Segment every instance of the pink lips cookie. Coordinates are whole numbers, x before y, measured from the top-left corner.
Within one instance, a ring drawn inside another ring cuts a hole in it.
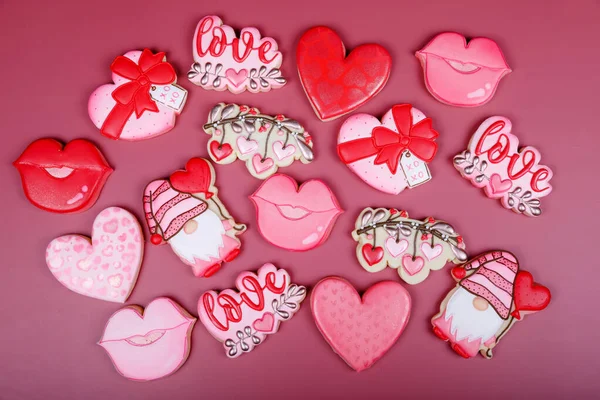
[[[401,335],[409,320],[411,308],[411,299],[409,293],[398,283],[390,281],[380,282],[370,287],[361,297],[352,285],[344,279],[337,277],[328,277],[317,283],[312,292],[311,299],[311,307],[314,319],[318,329],[332,348],[350,367],[359,372],[371,367],[378,360],[391,348]]]
[[[322,181],[315,179],[305,182],[299,186],[293,178],[282,174],[276,174],[266,180],[250,197],[257,209],[257,221],[260,233],[269,242],[276,246],[293,251],[304,251],[317,247],[326,240],[338,216],[343,212],[331,190]]]
[[[493,96],[501,79],[511,71],[499,47],[493,40],[486,38],[474,38],[468,42],[462,34],[447,32],[438,35],[422,49],[415,54],[420,61],[424,72],[425,83],[428,90],[438,101],[451,105],[465,107],[479,106],[488,102]]]
[[[101,211],[94,221],[91,240],[87,237],[74,234],[59,237],[51,241],[46,250],[46,262],[51,272],[58,281],[70,290],[83,295],[107,301],[123,303],[127,300],[136,282],[143,256],[144,244],[140,225],[134,216],[126,210],[116,207],[111,207]]]
[[[108,321],[101,339],[98,344],[105,349],[118,372],[128,379],[139,381],[149,381],[164,377],[173,373],[181,367],[187,359],[191,345],[191,332],[196,320],[174,301],[163,297],[154,300],[146,307],[145,312],[141,307],[133,305],[122,308],[111,316]]]

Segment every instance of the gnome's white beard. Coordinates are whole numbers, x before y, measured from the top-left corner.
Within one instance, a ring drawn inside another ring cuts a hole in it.
[[[497,333],[504,321],[490,304],[485,311],[480,311],[473,306],[473,301],[477,296],[471,293],[462,287],[459,287],[449,300],[446,308],[445,319],[447,320],[452,316],[451,333],[456,335],[458,341],[468,338],[469,341],[481,339],[484,344]]]
[[[192,219],[198,223],[197,230],[189,234],[182,229],[168,241],[175,253],[180,257],[188,261],[189,263],[194,264],[196,258],[205,261],[209,261],[210,257],[218,258],[219,254],[219,248],[223,246],[223,240],[222,236],[225,232],[221,219],[211,210],[207,209],[201,214]]]

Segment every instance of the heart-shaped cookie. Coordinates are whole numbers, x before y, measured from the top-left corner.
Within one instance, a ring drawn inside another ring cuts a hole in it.
[[[411,306],[411,298],[407,291],[398,283],[390,281],[380,282],[370,287],[361,298],[353,286],[347,281],[338,277],[329,277],[322,280],[314,287],[311,297],[311,308],[317,327],[325,339],[339,356],[352,368],[357,371],[361,371],[370,367],[386,353],[397,340],[407,325],[410,316]]]
[[[346,51],[343,43],[338,35],[332,29],[320,26],[309,29],[300,39],[297,49],[297,66],[302,85],[319,119],[325,121],[334,119],[353,111],[367,102],[383,89],[390,75],[392,60],[387,50],[378,44],[366,44],[357,47],[346,56]]]
[[[67,288],[82,295],[113,302],[124,303],[129,296],[135,284],[141,264],[143,255],[143,239],[140,225],[134,216],[126,210],[116,207],[111,207],[102,211],[94,220],[91,243],[89,238],[80,235],[72,234],[59,237],[51,241],[46,250],[46,262],[54,277]]]

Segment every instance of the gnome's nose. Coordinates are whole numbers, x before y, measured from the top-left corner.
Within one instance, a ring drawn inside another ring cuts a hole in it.
[[[194,233],[197,229],[198,227],[198,223],[194,220],[188,220],[184,225],[183,229],[186,234],[190,234]]]
[[[489,307],[489,303],[483,298],[478,296],[473,299],[473,307],[478,310],[480,311],[484,311]]]

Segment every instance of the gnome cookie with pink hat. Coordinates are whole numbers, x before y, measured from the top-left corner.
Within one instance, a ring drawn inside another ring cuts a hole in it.
[[[519,269],[519,263],[514,255],[506,251],[492,251],[474,258],[463,265],[452,268],[452,276],[458,281],[458,285],[446,297],[441,304],[439,313],[433,317],[432,321],[434,334],[444,341],[449,341],[453,350],[464,358],[475,357],[479,351],[485,358],[492,358],[492,350],[503,336],[510,330],[514,323],[521,320],[524,315],[545,309],[550,302],[551,296],[549,289],[534,282],[531,273]]]
[[[151,235],[151,242],[156,245],[167,242],[182,261],[191,266],[194,274],[199,277],[209,277],[219,270],[223,262],[230,262],[240,253],[241,241],[236,237],[245,231],[246,226],[238,223],[232,218],[217,196],[217,189],[214,185],[215,179],[215,172],[210,162],[201,158],[192,158],[186,164],[185,170],[176,171],[167,179],[155,180],[146,186],[143,199],[145,216]]]

